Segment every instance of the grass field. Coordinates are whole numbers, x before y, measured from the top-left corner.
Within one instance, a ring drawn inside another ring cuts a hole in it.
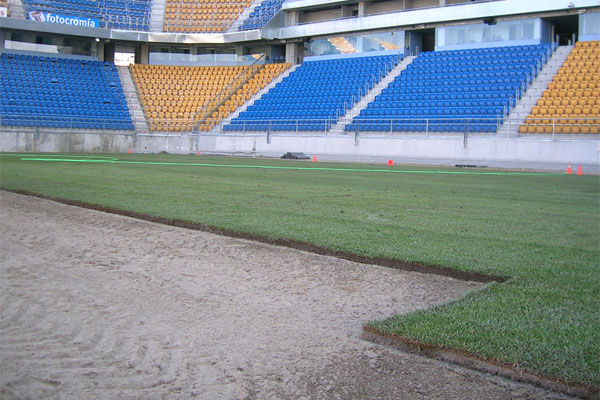
[[[588,385],[600,386],[600,180],[598,176],[569,176],[561,174],[486,174],[493,171],[394,166],[320,163],[276,160],[237,159],[221,157],[156,155],[105,155],[127,161],[169,163],[202,163],[222,166],[120,163],[23,161],[20,156],[4,154],[0,158],[0,185],[1,189],[22,190],[170,218],[183,219],[229,230],[254,234],[270,238],[287,238],[366,256],[390,258],[506,277],[506,283],[495,283],[451,303],[420,312],[371,323],[373,327],[426,342],[466,350],[486,357],[511,363],[527,370]],[[322,167],[334,169],[305,169],[253,168],[257,166],[314,168]],[[244,165],[250,168],[233,168],[226,165]],[[480,174],[455,172],[485,172]]]

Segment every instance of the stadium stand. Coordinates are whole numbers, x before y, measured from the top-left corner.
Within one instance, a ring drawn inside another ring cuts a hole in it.
[[[15,126],[92,129],[132,130],[133,126],[116,69],[114,64],[86,60],[4,53],[0,57],[0,74],[2,82],[0,90],[2,125]]]
[[[192,130],[195,115],[201,109],[235,79],[247,67],[213,66],[194,67],[188,66],[145,65],[135,64],[130,67],[151,131],[188,132]]]
[[[250,4],[251,0],[168,0],[166,5],[163,30],[167,32],[188,32],[211,33],[218,33],[225,32],[239,16]]]
[[[305,131],[327,131],[349,110],[358,99],[380,81],[401,59],[401,55],[386,55],[382,56],[361,57],[313,61],[306,61],[285,79],[279,83],[223,129],[230,131],[243,130],[263,131],[267,130],[290,131],[298,130]]]
[[[541,97],[526,118],[525,123],[519,127],[519,133],[599,134],[600,117],[600,41],[577,42],[573,50],[548,86]]]
[[[426,131],[437,132],[496,132],[497,128],[506,112],[516,99],[520,97],[545,61],[549,58],[552,50],[552,44],[429,52],[422,53],[349,124],[345,126],[345,131],[381,131],[420,132]]]
[[[245,83],[228,99],[213,112],[209,118],[200,125],[200,130],[209,130],[220,123],[223,119],[227,117],[241,106],[292,65],[288,63],[283,64],[267,64],[261,69],[250,79]]]
[[[96,19],[99,19],[99,28],[145,31],[149,31],[149,23],[152,0],[44,0],[24,0],[24,5],[27,12],[34,11],[38,11]]]
[[[246,30],[260,29],[266,25],[281,8],[284,0],[265,0],[260,4],[251,12],[249,16],[238,29],[241,31]]]

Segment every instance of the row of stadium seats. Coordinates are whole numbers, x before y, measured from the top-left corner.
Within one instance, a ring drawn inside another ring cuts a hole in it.
[[[249,16],[238,29],[242,31],[246,30],[259,29],[263,28],[280,9],[284,1],[285,0],[266,0],[261,3],[251,12]]]
[[[216,33],[225,32],[231,25],[250,4],[252,0],[219,0],[203,1],[181,0],[168,0],[166,5],[164,19],[163,30],[167,32],[195,32]]]
[[[587,133],[598,134],[600,121],[600,76],[598,72],[600,63],[600,41],[589,41],[585,42],[578,42],[548,86],[527,117],[524,124],[519,127],[519,133]]]
[[[505,111],[526,87],[528,67],[516,70],[521,76],[511,76],[506,84],[504,74],[487,67],[489,84],[479,84],[479,77],[470,78],[456,58],[466,57],[465,51],[423,53],[345,128],[348,133],[357,130],[390,131],[463,131],[494,132],[502,121]],[[3,119],[3,123],[38,125],[35,118],[17,118],[22,115],[46,117],[47,126],[71,126],[74,118],[86,127],[104,128],[91,123],[96,117],[119,121],[119,129],[132,129],[126,103],[114,65],[92,61],[30,55],[16,55],[5,53],[2,57],[2,85],[0,92],[3,115],[14,119]],[[377,56],[306,62],[224,128],[229,131],[244,130],[328,130],[368,90],[399,61],[399,56]],[[151,128],[156,131],[189,131],[197,113],[226,87],[239,77],[245,67],[198,67],[147,65],[132,65],[131,69],[146,115],[154,124]],[[594,42],[579,42],[520,128],[521,133],[596,133],[600,114],[600,85],[593,63],[600,60],[600,47]],[[207,108],[208,114],[202,116],[203,129],[210,129],[246,101],[287,68],[286,63],[266,66],[247,81],[239,83],[239,90]],[[519,59],[521,54],[536,52],[541,60],[531,60],[531,64],[539,64],[548,55],[546,45],[493,49],[499,60]],[[436,72],[428,66],[430,60],[451,59],[454,66]],[[471,59],[481,57],[480,52],[492,55],[491,49],[468,50]],[[509,52],[515,57],[505,57]]]
[[[38,11],[87,18],[98,19],[101,28],[143,31],[148,31],[152,1],[147,0],[24,0],[25,11]],[[171,32],[191,33],[195,32],[212,33],[221,33],[227,30],[251,4],[251,0],[168,0],[165,9],[163,21],[163,31]],[[241,24],[237,30],[261,29],[279,11],[284,0],[266,0],[259,4]]]
[[[398,54],[384,56],[364,57],[305,62],[286,78],[258,100],[223,129],[230,131],[244,130],[264,130],[266,126],[262,121],[269,120],[278,120],[303,119],[309,120],[296,127],[300,130],[327,130],[337,122],[338,118],[346,113],[360,97],[378,83],[381,78],[397,65],[401,58]],[[272,130],[287,130],[293,126],[288,123],[276,123],[270,125]],[[316,122],[312,120],[323,120],[324,122]]]
[[[552,49],[550,44],[539,45],[517,46],[481,49],[429,52],[421,54],[392,82],[344,129],[349,133],[358,130],[379,130],[384,128],[377,124],[368,124],[369,120],[399,119],[411,116],[417,116],[424,119],[444,117],[450,122],[446,124],[434,124],[418,123],[410,124],[385,125],[386,130],[446,131],[454,129],[478,132],[495,132],[510,104],[523,93],[540,66],[549,58]],[[458,123],[474,118],[488,121],[480,124],[470,124]],[[424,93],[434,94],[435,100],[424,100]],[[453,98],[446,97],[445,93],[453,93]],[[417,101],[406,101],[408,97]],[[476,99],[471,95],[476,93]]]
[[[498,127],[501,122],[498,118],[483,118],[433,119],[414,118],[392,119],[388,118],[379,120],[375,119],[354,119],[351,126],[355,131],[380,132],[467,132],[490,132]]]
[[[233,67],[229,66],[211,67],[171,66],[144,65],[135,64],[130,67],[141,100],[152,131],[188,132],[192,129],[194,116],[225,88],[237,79],[247,67]]]
[[[15,55],[4,52],[0,58],[0,113],[3,125],[34,126],[61,128],[105,129],[132,130],[133,126],[116,68],[114,64],[91,61],[38,56]]]
[[[119,29],[145,31],[149,30],[149,23],[152,0],[100,0],[96,1],[84,0],[24,0],[24,6],[27,11],[37,11],[48,12],[62,15],[77,16],[87,18],[98,19],[100,28]]]
[[[228,99],[205,121],[198,128],[206,131],[211,129],[236,110],[273,80],[290,67],[290,64],[267,64],[263,68],[244,84]]]

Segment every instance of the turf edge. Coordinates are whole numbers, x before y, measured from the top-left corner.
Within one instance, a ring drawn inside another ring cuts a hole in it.
[[[363,328],[362,339],[378,344],[394,347],[405,352],[424,356],[490,374],[501,376],[509,379],[539,386],[551,390],[564,393],[573,396],[590,399],[600,399],[600,387],[572,382],[564,379],[555,378],[522,369],[517,365],[483,357],[466,351],[417,341],[404,336],[383,332],[365,324]]]
[[[399,260],[361,256],[348,252],[326,248],[303,242],[280,238],[274,239],[258,235],[228,230],[179,219],[167,218],[84,202],[48,196],[25,190],[0,189],[4,191],[46,199],[60,203],[167,225],[217,234],[223,236],[245,239],[268,244],[272,244],[361,263],[377,265],[396,269],[445,276],[460,280],[486,283],[493,282],[505,282],[510,278],[456,270],[441,266],[410,263]],[[391,346],[406,352],[417,354],[472,369],[501,376],[510,379],[540,386],[547,389],[585,398],[600,399],[600,387],[571,382],[566,380],[549,377],[522,369],[516,365],[491,359],[487,359],[467,351],[420,342],[406,337],[383,332],[366,325],[363,328],[362,339],[376,343]]]
[[[4,191],[46,199],[60,203],[133,218],[166,225],[212,233],[225,236],[244,239],[296,249],[321,255],[330,256],[350,261],[402,270],[443,276],[465,281],[471,281],[484,283],[497,282],[501,283],[506,281],[510,278],[463,271],[441,266],[411,263],[400,260],[362,256],[348,252],[327,248],[304,242],[281,238],[274,239],[259,235],[219,228],[200,223],[177,219],[161,217],[118,208],[104,206],[96,204],[49,196],[25,190],[0,189]]]

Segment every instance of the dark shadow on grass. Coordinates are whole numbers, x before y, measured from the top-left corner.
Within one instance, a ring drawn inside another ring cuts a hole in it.
[[[440,266],[412,263],[394,259],[363,256],[344,251],[327,248],[312,244],[285,238],[274,239],[254,234],[229,230],[211,226],[201,223],[150,215],[133,211],[62,198],[58,198],[23,190],[17,190],[1,189],[10,192],[42,198],[61,203],[134,218],[162,224],[207,232],[225,236],[244,239],[296,249],[321,255],[330,256],[356,262],[381,266],[396,269],[445,276],[460,280],[486,283],[493,282],[505,282],[507,278],[472,272],[468,272]]]

